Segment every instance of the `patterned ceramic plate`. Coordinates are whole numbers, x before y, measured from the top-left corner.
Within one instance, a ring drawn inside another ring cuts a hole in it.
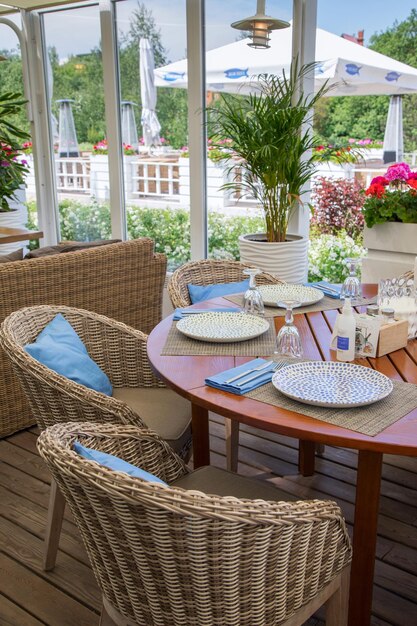
[[[188,337],[202,341],[221,343],[242,341],[254,338],[266,332],[269,328],[269,323],[263,318],[242,313],[224,312],[209,312],[198,314],[184,318],[177,323],[177,329]]]
[[[321,300],[324,296],[323,292],[315,288],[296,284],[280,284],[276,285],[260,285],[258,288],[262,296],[265,305],[270,306],[277,306],[277,301],[288,300],[296,300],[300,301],[302,306],[314,304]]]
[[[353,407],[371,404],[386,397],[393,389],[392,381],[384,375],[370,368],[343,362],[311,362],[294,363],[273,374],[272,384],[283,394],[302,403],[319,406],[330,407]]]

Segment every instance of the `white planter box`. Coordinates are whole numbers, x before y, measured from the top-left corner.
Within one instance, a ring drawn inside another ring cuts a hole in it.
[[[370,228],[364,227],[364,245],[368,250],[368,256],[363,260],[362,269],[362,282],[377,282],[383,278],[390,278],[398,276],[414,267],[414,261],[417,254],[417,224],[408,224],[392,222],[387,222],[383,224],[378,224]]]
[[[241,261],[275,275],[279,278],[290,283],[304,283],[307,279],[308,257],[308,239],[299,235],[293,235],[287,234],[288,241],[276,243],[272,243],[263,241],[252,241],[247,238],[254,235],[244,235],[239,237],[240,256]]]

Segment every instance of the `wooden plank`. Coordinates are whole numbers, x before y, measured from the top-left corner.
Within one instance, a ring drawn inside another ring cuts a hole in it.
[[[44,626],[44,623],[35,618],[5,597],[4,595],[0,594],[0,624],[3,626]]]
[[[35,575],[27,568],[4,554],[0,552],[0,577],[2,589],[2,593],[24,610],[30,611],[40,620],[51,626],[93,626],[98,625],[99,620],[98,615],[63,592],[47,581]]]

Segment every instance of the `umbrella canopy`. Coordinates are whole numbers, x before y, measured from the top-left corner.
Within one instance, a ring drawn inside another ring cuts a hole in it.
[[[315,84],[316,91],[328,80],[333,87],[326,95],[331,96],[364,95],[383,95],[404,94],[417,91],[417,69],[326,31],[317,28]],[[264,73],[279,74],[290,69],[291,56],[292,26],[288,29],[271,32],[270,49],[258,50],[248,47],[249,38],[208,51],[206,55],[206,75],[207,89],[215,91],[248,93],[256,88],[257,76]],[[155,82],[156,86],[187,87],[187,60],[181,60],[155,70]]]
[[[384,138],[383,147],[383,153],[384,163],[390,163],[402,160],[404,147],[403,142],[403,127],[402,104],[402,99],[401,95],[394,95],[396,96],[391,96],[390,101]]]
[[[157,97],[156,92],[154,76],[154,55],[149,40],[145,38],[140,38],[140,74],[141,96],[142,108],[141,119],[145,146],[160,145],[160,138],[159,134],[161,129],[155,110]]]

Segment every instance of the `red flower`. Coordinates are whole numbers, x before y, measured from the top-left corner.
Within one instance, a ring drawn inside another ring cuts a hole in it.
[[[369,196],[375,196],[379,198],[380,198],[385,195],[385,186],[381,184],[377,183],[371,183],[370,187],[366,190],[365,194]]]
[[[408,183],[411,180],[417,180],[417,172],[411,172],[407,180]]]
[[[371,181],[371,185],[375,184],[382,185],[384,186],[389,184],[389,181],[383,176],[376,176],[378,177],[374,177]]]
[[[414,178],[409,178],[407,181],[407,183],[412,189],[417,190],[417,176]]]

